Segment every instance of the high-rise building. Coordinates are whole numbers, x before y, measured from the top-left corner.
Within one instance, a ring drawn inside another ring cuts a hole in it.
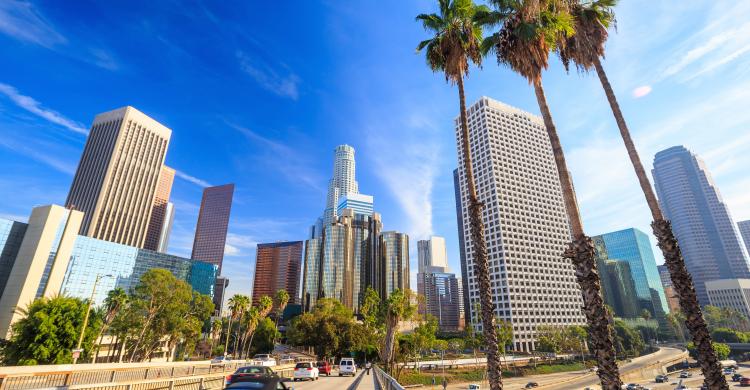
[[[722,308],[727,308],[734,309],[738,311],[747,318],[750,318],[750,279],[722,279],[718,280],[708,281],[705,283],[710,305]]]
[[[628,262],[634,284],[639,312],[635,315],[639,316],[642,310],[648,310],[655,319],[662,319],[668,310],[668,306],[662,283],[648,236],[643,232],[634,228],[630,228],[592,237],[598,250],[604,245],[609,259]]]
[[[223,316],[225,298],[225,294],[229,285],[229,279],[219,275],[216,279],[214,287],[214,298],[213,300],[215,308],[214,311],[214,316],[217,317]]]
[[[582,300],[580,288],[575,277],[573,266],[561,256],[571,237],[559,179],[550,142],[542,118],[485,97],[468,108],[470,148],[479,201],[484,204],[483,213],[493,301],[497,318],[513,324],[513,350],[530,351],[535,349],[537,327],[547,325],[556,326],[583,325]],[[466,262],[465,273],[461,276],[467,280],[470,312],[479,302],[479,286],[474,271],[474,253],[469,224],[468,206],[469,198],[462,155],[460,122],[457,117],[455,124],[459,168],[462,232]],[[475,330],[481,331],[483,327],[476,316],[470,316]]]
[[[320,238],[312,238],[305,241],[304,258],[304,267],[302,287],[302,307],[305,312],[310,311],[315,305],[320,294],[320,277],[322,254],[322,237]]]
[[[424,272],[425,267],[429,266],[442,267],[448,268],[447,253],[444,237],[433,236],[428,240],[420,240],[417,242],[418,252],[418,272]]]
[[[218,266],[184,258],[97,239],[78,234],[83,214],[78,211],[72,211],[56,205],[35,207],[28,223],[17,222],[0,219],[0,249],[3,264],[8,270],[5,286],[0,302],[0,307],[6,308],[9,315],[4,316],[0,312],[0,331],[5,338],[8,327],[20,317],[9,313],[18,309],[22,309],[36,298],[58,294],[86,299],[90,299],[97,276],[101,276],[93,298],[94,305],[101,305],[110,290],[119,287],[129,292],[138,284],[143,274],[153,268],[167,269],[176,277],[189,283],[196,292],[212,296]],[[13,229],[8,235],[4,234],[6,226]]]
[[[334,169],[333,175],[329,182],[325,208],[323,218],[323,224],[334,222],[337,215],[337,207],[339,204],[339,198],[346,195],[359,193],[358,184],[355,178],[355,153],[354,148],[348,145],[340,145],[335,148]]]
[[[470,307],[468,279],[467,277],[468,273],[467,263],[465,251],[463,215],[460,179],[458,169],[454,169],[453,173],[454,193],[456,208],[457,224],[459,244],[460,267],[461,275],[460,282],[462,302],[461,306],[462,314],[464,321],[471,318]]]
[[[163,252],[160,249],[160,244],[163,238],[164,232],[164,227],[172,225],[169,221],[170,215],[168,215],[169,200],[175,173],[175,170],[166,166],[162,166],[157,188],[154,197],[150,221],[148,227],[146,238],[144,245],[144,249]],[[170,234],[167,231],[167,236]]]
[[[417,282],[420,293],[424,298],[424,302],[420,308],[421,314],[433,316],[437,321],[439,331],[454,332],[461,330],[460,317],[460,291],[459,282],[453,273],[448,273],[446,267],[436,266],[427,266],[422,272],[418,273]]]
[[[10,276],[11,271],[24,237],[28,225],[24,223],[2,219],[0,219],[0,248],[4,248],[0,252],[0,297]]]
[[[228,184],[219,186],[204,188],[196,229],[191,258],[217,265],[221,271],[232,203],[234,188],[234,184]]]
[[[257,244],[256,259],[252,297],[254,306],[258,304],[262,296],[266,295],[273,298],[278,290],[286,290],[290,297],[289,304],[298,304],[298,290],[302,258],[303,246],[303,241]]]
[[[403,290],[410,289],[409,256],[409,238],[407,234],[394,231],[387,231],[380,234],[379,245],[379,262],[381,269],[376,271],[374,284],[382,300],[386,300],[396,289]]]
[[[724,201],[709,171],[701,158],[682,146],[675,146],[657,153],[654,160],[653,175],[656,189],[663,212],[666,218],[671,221],[674,233],[680,245],[687,268],[692,276],[699,302],[703,305],[709,304],[705,283],[710,280],[750,278],[750,268],[747,251],[743,244],[736,226]]]
[[[672,313],[682,311],[679,303],[679,298],[674,288],[671,280],[671,276],[668,269],[666,265],[659,265],[657,267],[663,288],[669,310]]]
[[[612,260],[607,258],[606,254],[597,249],[597,267],[599,272],[603,299],[614,311],[614,315],[623,318],[636,318],[640,316],[638,301],[635,284],[629,263],[621,260]]]
[[[741,237],[745,245],[746,250],[750,255],[750,220],[744,220],[746,221],[742,221],[738,222],[738,226]]]
[[[372,215],[374,211],[373,196],[354,193],[350,193],[340,197],[338,202],[337,211],[337,215],[341,216],[344,209],[352,209],[355,213],[367,215]]]
[[[663,287],[671,287],[672,285],[671,276],[667,267],[664,263],[663,265],[658,265],[657,268],[661,282]]]
[[[168,202],[165,211],[165,215],[158,242],[157,251],[161,253],[166,253],[167,249],[168,249],[171,232],[174,221],[174,216],[175,210],[173,202]]]
[[[171,135],[171,130],[132,107],[128,106],[97,115],[94,120],[66,201],[66,206],[84,212],[84,217],[80,229],[81,234],[94,238],[142,248],[145,241],[161,172]]]

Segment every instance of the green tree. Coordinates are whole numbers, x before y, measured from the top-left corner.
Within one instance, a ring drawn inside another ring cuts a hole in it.
[[[317,356],[321,359],[335,357],[348,356],[352,352],[362,352],[367,353],[368,345],[374,343],[371,334],[366,330],[365,325],[356,322],[351,311],[337,300],[330,298],[321,298],[316,303],[312,310],[293,319],[287,330],[287,340],[291,345],[313,347]]]
[[[104,302],[104,308],[103,325],[100,329],[97,339],[98,340],[95,353],[92,362],[96,362],[104,335],[106,334],[107,329],[112,323],[117,315],[126,305],[129,298],[124,289],[118,287],[108,292]]]
[[[385,314],[385,322],[386,330],[383,345],[381,352],[381,360],[386,366],[391,373],[393,369],[395,358],[395,343],[398,332],[398,324],[402,321],[406,321],[412,319],[417,312],[417,306],[411,303],[414,295],[410,290],[403,290],[396,289],[390,295],[386,301],[384,310]]]
[[[487,364],[491,390],[498,390],[502,388],[501,368],[494,322],[494,305],[491,292],[489,267],[482,216],[482,204],[478,199],[472,164],[464,86],[464,78],[468,75],[470,62],[480,65],[482,60],[481,46],[482,42],[482,32],[481,17],[489,12],[485,6],[478,6],[471,0],[438,0],[439,13],[421,14],[415,17],[433,37],[418,43],[417,51],[424,50],[428,66],[435,72],[443,72],[448,83],[457,85],[459,94],[461,137],[461,152],[459,158],[462,158],[463,168],[469,194],[469,223],[472,240],[475,271],[479,285],[479,293],[483,316],[483,329],[487,350]],[[387,358],[384,362],[392,360],[392,349],[383,352]],[[393,343],[394,337],[388,333],[386,345]]]
[[[264,318],[259,321],[251,347],[252,354],[261,353],[272,353],[274,346],[274,341],[280,336],[275,324],[270,318]]]
[[[729,357],[731,350],[728,345],[723,343],[713,342],[712,344],[712,348],[714,352],[719,360],[725,360]],[[698,352],[693,342],[689,342],[687,345],[688,353],[689,351],[690,356],[697,360]]]
[[[283,315],[284,310],[289,302],[290,297],[286,290],[281,289],[276,292],[274,299],[274,306],[276,313],[276,319],[275,324],[278,331],[278,326],[279,322]]]
[[[744,337],[741,333],[732,329],[726,328],[715,328],[711,333],[711,337],[715,342],[724,343],[740,343]]]
[[[241,329],[241,325],[237,321],[242,318],[245,312],[249,309],[251,302],[248,296],[240,294],[234,294],[228,301],[228,307],[230,311],[229,324],[229,330],[228,330],[225,342],[225,350],[230,351],[230,335],[234,335],[234,346],[231,350],[237,355],[237,346],[239,337],[239,333]],[[237,329],[236,331],[232,331],[232,322],[234,322]]]
[[[640,333],[635,329],[629,326],[623,320],[616,319],[614,323],[617,351],[618,355],[632,357],[638,356],[646,349],[646,345],[643,340]]]
[[[640,314],[641,318],[642,318],[647,321],[651,319],[652,317],[652,315],[650,311],[646,309],[643,309]]]
[[[4,365],[66,364],[72,363],[72,351],[75,347],[81,331],[87,306],[87,301],[76,298],[60,296],[49,298],[45,297],[34,300],[27,308],[20,313],[25,316],[12,325],[10,341],[4,347],[2,352]],[[83,351],[81,355],[83,359],[90,357],[99,331],[102,325],[102,319],[99,312],[92,312],[84,334]]]
[[[438,328],[437,320],[432,316],[428,315],[426,320],[414,329],[411,335],[411,340],[415,354],[416,360],[419,361],[421,356],[426,351],[433,347],[436,340],[436,336]]]
[[[608,29],[615,24],[615,15],[613,10],[616,0],[604,0],[584,1],[569,1],[575,20],[576,34],[563,37],[559,47],[559,54],[566,68],[571,60],[580,70],[587,71],[594,69],[601,83],[619,129],[628,154],[649,208],[653,217],[652,227],[679,298],[681,307],[689,319],[686,324],[695,341],[699,344],[701,352],[699,359],[707,385],[711,388],[727,388],[727,384],[716,357],[712,353],[709,331],[703,318],[691,276],[688,272],[677,240],[673,232],[670,222],[665,219],[647,174],[643,166],[613,89],[602,65],[601,60],[605,53],[605,44],[608,38]]]

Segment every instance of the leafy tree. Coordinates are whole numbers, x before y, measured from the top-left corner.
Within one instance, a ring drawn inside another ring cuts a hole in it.
[[[410,320],[417,312],[417,306],[412,304],[412,298],[414,294],[409,290],[403,290],[395,289],[386,300],[384,309],[385,313],[385,318],[386,332],[384,340],[384,345],[381,351],[381,360],[392,373],[393,365],[395,359],[395,343],[398,330],[398,325],[401,321]]]
[[[98,341],[95,354],[91,362],[95,362],[99,354],[100,347],[107,329],[112,323],[117,315],[126,305],[129,298],[124,289],[118,287],[109,291],[104,302],[104,308],[103,325],[100,329],[97,339]]]
[[[418,43],[417,51],[424,50],[428,66],[435,72],[443,72],[448,83],[457,85],[459,97],[461,136],[461,152],[459,156],[463,161],[463,168],[469,194],[469,220],[474,256],[475,272],[479,285],[479,293],[483,316],[483,331],[486,342],[488,370],[491,390],[498,390],[502,388],[501,368],[494,322],[494,305],[491,293],[489,266],[482,217],[482,205],[478,198],[473,171],[464,88],[464,78],[468,75],[470,63],[480,65],[482,61],[482,17],[489,13],[485,5],[478,6],[471,0],[438,0],[439,13],[417,15],[416,19],[433,37]],[[388,332],[386,339],[385,362],[391,362],[393,353],[392,346],[395,336]]]
[[[383,313],[381,305],[381,300],[378,293],[369,285],[366,290],[360,310],[360,314],[362,317],[364,325],[369,329],[374,329],[381,328],[384,322]]]
[[[674,333],[677,338],[677,341],[684,342],[689,336],[688,330],[685,325],[685,318],[683,313],[679,311],[675,311],[666,315],[667,320]]]
[[[639,332],[626,324],[623,320],[615,319],[614,326],[617,351],[619,356],[626,356],[633,357],[638,356],[645,350],[646,346]]]
[[[261,353],[270,353],[274,347],[274,340],[279,337],[279,333],[274,322],[268,318],[264,318],[259,321],[251,347],[252,354]]]
[[[433,316],[428,315],[427,319],[414,329],[411,335],[411,342],[418,362],[419,358],[424,352],[433,347],[435,343],[438,326],[437,321]]]
[[[643,309],[640,314],[641,318],[642,318],[647,321],[651,319],[652,317],[652,315],[650,311],[646,309]]]
[[[76,346],[81,331],[88,302],[77,298],[60,296],[49,298],[45,297],[34,300],[27,308],[20,312],[25,316],[11,326],[12,335],[2,351],[3,363],[7,365],[66,364],[72,363],[72,351]],[[102,319],[99,311],[92,311],[84,336],[82,359],[90,358],[99,330],[102,325]]]
[[[716,328],[711,332],[711,336],[713,341],[721,343],[740,343],[744,336],[739,332],[732,329],[726,328]]]
[[[245,312],[249,309],[251,302],[250,298],[248,296],[240,294],[234,294],[228,301],[228,306],[230,313],[228,330],[225,342],[225,350],[229,352],[230,348],[236,354],[237,345],[239,337],[239,333],[241,329],[241,325],[237,321],[242,318]],[[234,346],[232,349],[229,343],[231,334],[234,333]],[[237,330],[233,331],[232,326],[234,320]]]

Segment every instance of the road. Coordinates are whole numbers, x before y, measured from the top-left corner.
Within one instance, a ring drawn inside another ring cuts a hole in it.
[[[322,376],[316,381],[309,381],[287,382],[287,386],[292,385],[295,390],[346,390],[355,381],[356,377],[346,376],[342,377],[338,377],[338,373],[335,369],[330,377]],[[363,390],[371,390],[371,388],[366,388],[363,384],[358,387]],[[362,372],[359,370],[358,375]]]
[[[678,377],[680,373],[674,373],[669,375],[670,381],[667,383],[656,384],[653,378],[647,381],[636,382],[652,390],[659,390],[674,389],[680,380]],[[691,389],[699,389],[703,382],[703,377],[699,369],[693,369],[689,371],[693,375],[689,378],[682,380],[684,385]],[[750,366],[741,365],[737,372],[745,376],[750,376]],[[726,377],[729,382],[730,388],[739,388],[739,382],[731,382],[731,376]]]

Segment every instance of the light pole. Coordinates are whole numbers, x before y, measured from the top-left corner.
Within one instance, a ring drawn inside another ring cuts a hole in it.
[[[77,348],[72,351],[73,360],[73,364],[76,364],[79,357],[82,352],[82,344],[90,313],[91,308],[99,281],[103,278],[108,277],[113,277],[113,275],[97,275],[94,283],[92,291],[91,296],[88,302],[83,324],[77,344]]]

